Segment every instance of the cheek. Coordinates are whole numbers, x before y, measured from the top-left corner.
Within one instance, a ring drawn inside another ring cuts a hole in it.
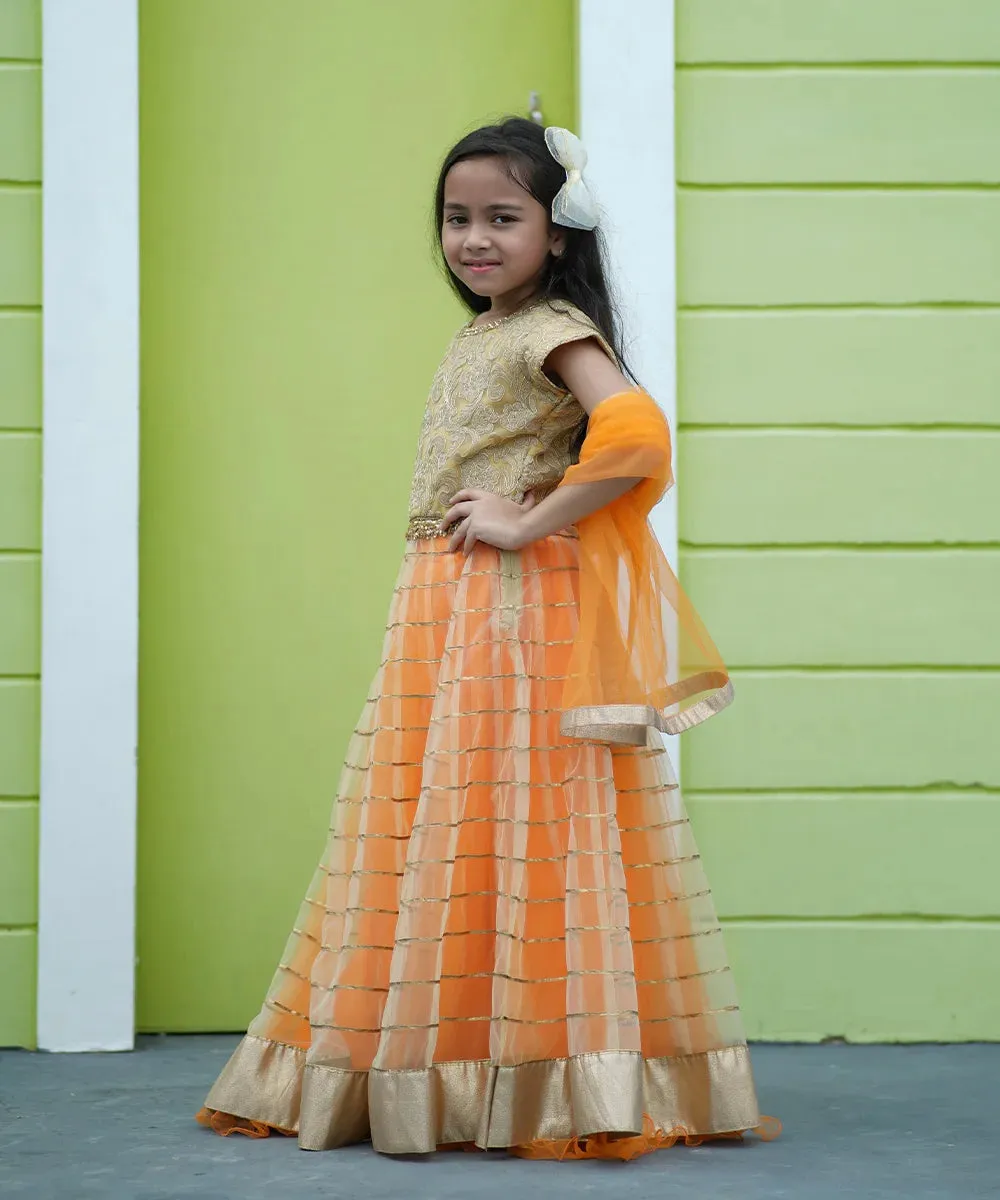
[[[525,229],[518,234],[517,241],[517,253],[519,258],[536,266],[541,264],[545,259],[548,253],[548,246],[546,238],[535,231]]]
[[[462,240],[459,230],[451,226],[445,226],[441,233],[441,243],[445,258],[450,262],[456,258],[462,245]]]
[[[543,255],[548,251],[549,231],[547,222],[537,219],[533,213],[530,218],[524,219],[515,226],[515,235],[523,253],[534,257]]]

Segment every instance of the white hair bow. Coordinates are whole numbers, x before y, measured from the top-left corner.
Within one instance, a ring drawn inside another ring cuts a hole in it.
[[[570,131],[564,128],[551,126],[544,131],[546,145],[553,157],[567,171],[567,179],[557,194],[552,205],[552,219],[554,223],[576,229],[593,230],[599,224],[600,210],[582,174],[587,162],[587,153],[580,139]]]

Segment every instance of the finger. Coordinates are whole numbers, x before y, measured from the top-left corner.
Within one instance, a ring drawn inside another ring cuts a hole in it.
[[[465,538],[466,531],[472,519],[468,517],[458,525],[451,537],[449,543],[449,550],[453,552],[457,551],[461,546]]]
[[[521,506],[522,510],[526,512],[534,508],[537,503],[534,492],[529,492],[525,496]]]
[[[464,549],[466,554],[470,554],[479,539],[472,526],[472,522],[470,517],[468,524],[468,530],[465,537]]]
[[[462,503],[454,504],[445,515],[442,522],[443,527],[447,529],[453,524],[459,520],[468,517],[472,511],[472,502],[464,502]]]
[[[480,500],[489,494],[479,489],[463,489],[451,498],[450,504],[454,505],[461,502]]]

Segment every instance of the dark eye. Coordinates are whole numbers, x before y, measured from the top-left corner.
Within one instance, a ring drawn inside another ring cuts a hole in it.
[[[446,220],[446,224],[455,225],[464,223],[465,218],[459,214],[451,214]]]
[[[504,223],[513,223],[517,219],[513,216],[508,214],[497,214],[493,220]]]

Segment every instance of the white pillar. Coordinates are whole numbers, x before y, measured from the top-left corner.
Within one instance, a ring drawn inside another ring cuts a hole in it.
[[[579,0],[579,98],[581,134],[588,152],[587,175],[607,216],[605,226],[626,322],[626,350],[640,383],[661,403],[676,437],[676,286],[674,106],[674,0]],[[664,549],[676,571],[677,547],[676,506],[671,496],[654,513],[653,525]]]
[[[134,1039],[138,494],[138,37],[136,0],[43,0],[43,328],[44,332],[42,700],[38,1002],[39,1047],[58,1051],[131,1049]]]
[[[666,412],[676,446],[677,408],[676,363],[676,239],[674,97],[674,0],[579,0],[578,40],[580,131],[588,152],[587,175],[607,216],[604,224],[626,327],[626,353],[639,380]],[[653,511],[652,525],[672,567],[678,571],[677,488]],[[674,766],[680,774],[678,739],[667,738]]]

